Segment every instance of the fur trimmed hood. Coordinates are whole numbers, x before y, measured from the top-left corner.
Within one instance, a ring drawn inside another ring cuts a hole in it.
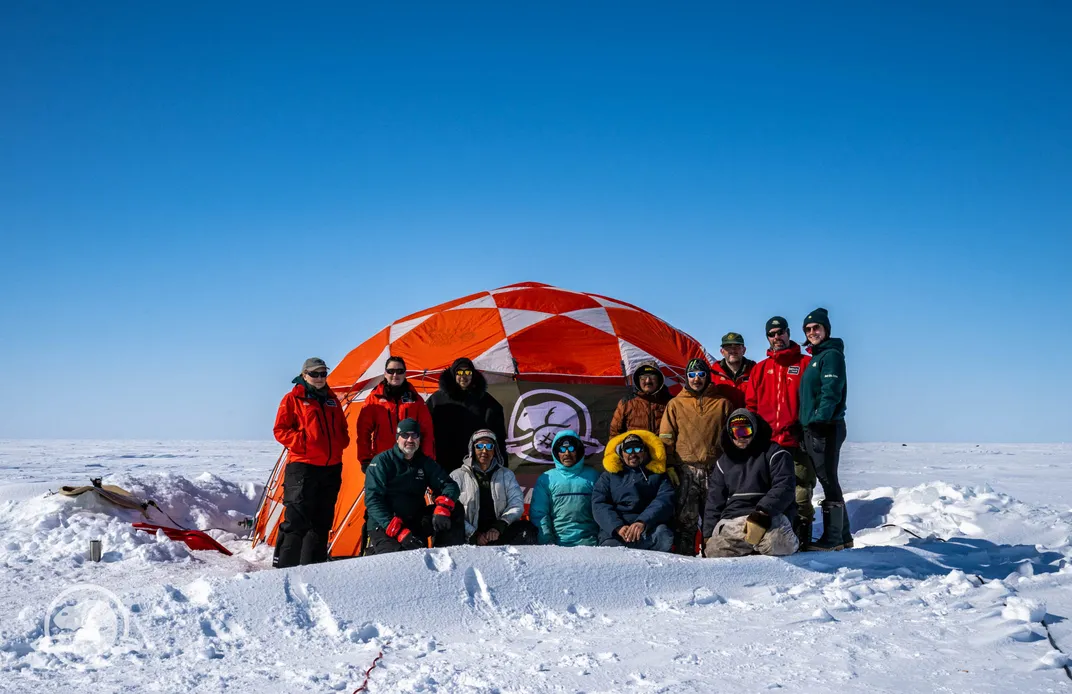
[[[661,474],[666,472],[666,453],[664,444],[654,433],[644,430],[632,430],[623,433],[611,439],[606,446],[603,459],[604,470],[610,473],[618,473],[625,470],[625,466],[617,450],[620,444],[631,436],[636,436],[642,439],[648,450],[650,459],[644,468],[654,474]]]

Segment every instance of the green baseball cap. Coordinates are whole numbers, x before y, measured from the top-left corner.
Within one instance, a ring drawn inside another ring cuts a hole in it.
[[[722,337],[721,346],[731,345],[744,345],[745,343],[742,335],[734,332],[729,332]]]

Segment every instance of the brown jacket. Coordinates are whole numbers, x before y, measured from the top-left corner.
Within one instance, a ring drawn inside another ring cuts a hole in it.
[[[611,421],[609,433],[611,439],[629,430],[647,430],[654,434],[658,434],[665,410],[672,397],[665,387],[653,394],[636,393],[619,401]]]
[[[674,464],[687,463],[692,464],[713,465],[721,454],[720,436],[733,407],[728,399],[719,395],[717,387],[710,384],[699,396],[685,388],[669,402],[661,422],[659,434],[668,451],[668,460]]]

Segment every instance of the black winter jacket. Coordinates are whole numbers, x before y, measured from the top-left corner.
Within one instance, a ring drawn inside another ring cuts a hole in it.
[[[460,495],[459,487],[442,469],[435,461],[418,450],[414,457],[407,461],[397,445],[374,457],[366,469],[365,482],[365,501],[370,527],[386,529],[393,517],[398,516],[406,527],[412,531],[420,530],[419,521],[426,508],[425,490],[431,488],[434,497],[444,495],[457,502]]]
[[[791,452],[771,441],[771,428],[760,416],[742,408],[732,412],[722,433],[722,454],[712,470],[708,487],[708,497],[702,531],[705,538],[710,536],[720,520],[741,517],[760,509],[772,516],[781,514],[794,517],[796,509],[795,498],[796,476]],[[733,443],[729,429],[729,421],[741,414],[752,419],[755,434],[748,448],[741,450]]]
[[[441,373],[438,391],[427,400],[427,405],[432,417],[435,440],[436,459],[440,466],[448,473],[460,467],[464,458],[468,453],[470,436],[478,430],[489,429],[495,434],[501,447],[506,440],[504,410],[498,401],[488,393],[486,380],[479,371],[474,371],[471,386],[464,391],[456,384],[453,367]]]

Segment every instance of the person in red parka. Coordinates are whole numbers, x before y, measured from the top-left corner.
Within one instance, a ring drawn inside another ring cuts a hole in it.
[[[288,449],[283,485],[284,518],[279,528],[273,566],[283,568],[326,561],[328,536],[332,526],[336,501],[341,486],[342,454],[350,441],[342,404],[327,385],[328,368],[322,359],[314,357],[304,361],[301,374],[293,380],[294,388],[284,396],[278,408],[274,429],[275,439]]]
[[[751,371],[757,362],[745,358],[746,348],[742,334],[731,332],[723,336],[720,351],[724,359],[712,364],[711,372],[711,382],[718,394],[728,399],[735,409],[745,407],[747,385]]]
[[[420,427],[421,453],[435,460],[434,429],[430,412],[423,398],[406,379],[406,366],[402,357],[390,356],[385,365],[384,381],[369,393],[358,416],[356,427],[357,456],[364,470],[373,457],[395,446],[397,427],[401,421],[408,418],[416,420]]]
[[[771,440],[792,453],[796,478],[796,501],[798,512],[794,525],[802,551],[811,543],[811,531],[814,514],[812,500],[816,479],[814,468],[803,448],[803,430],[799,420],[799,383],[812,357],[803,353],[800,345],[790,339],[789,323],[782,316],[774,316],[766,322],[766,333],[770,348],[767,352],[768,357],[752,368],[746,392],[746,407],[767,422],[772,430]]]

